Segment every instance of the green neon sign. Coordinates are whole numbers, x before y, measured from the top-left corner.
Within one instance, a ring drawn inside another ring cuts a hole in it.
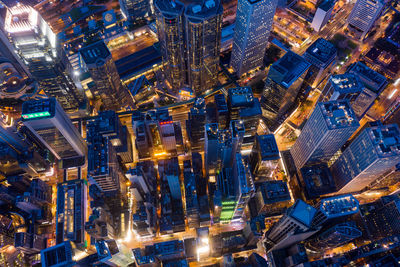
[[[26,119],[37,118],[46,117],[50,116],[50,113],[47,111],[42,111],[44,112],[39,112],[27,114],[24,114],[23,113],[22,118]]]

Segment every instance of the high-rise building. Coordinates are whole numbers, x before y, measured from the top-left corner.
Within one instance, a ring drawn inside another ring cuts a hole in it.
[[[255,141],[250,158],[251,170],[254,175],[258,177],[272,177],[273,171],[277,168],[278,162],[280,158],[280,154],[278,148],[275,138],[273,134],[267,135],[257,135]]]
[[[325,0],[319,5],[315,14],[312,21],[311,26],[316,32],[318,32],[326,25],[330,18],[334,7],[336,2],[335,0]]]
[[[317,251],[335,248],[346,244],[353,240],[362,236],[362,231],[353,224],[349,222],[341,223],[334,226],[322,233],[308,242],[308,246]]]
[[[178,92],[182,86],[187,85],[199,96],[209,89],[216,85],[219,62],[223,7],[219,0],[206,0],[199,4],[193,3],[186,6],[182,3],[178,1],[164,0],[156,0],[154,3],[157,22],[157,33],[160,41],[163,60],[166,66],[166,77],[173,91]]]
[[[74,256],[74,251],[73,249],[70,241],[66,241],[64,242],[56,245],[45,249],[41,251],[41,259],[42,265],[43,267],[62,266],[70,266],[74,264],[73,258]]]
[[[186,122],[186,129],[189,139],[191,143],[191,147],[192,151],[197,151],[201,148],[204,143],[204,135],[206,119],[206,109],[205,102],[204,98],[196,98],[192,108],[190,110],[188,118]]]
[[[67,241],[71,241],[78,245],[84,245],[85,239],[85,232],[84,227],[86,218],[87,202],[88,198],[87,193],[87,185],[85,184],[85,180],[77,179],[58,184],[57,189],[57,200],[56,223],[56,243],[58,244]]]
[[[224,129],[227,127],[227,123],[229,118],[229,112],[227,104],[227,102],[224,95],[222,94],[218,94],[214,96],[214,100],[216,107],[216,121],[218,122],[219,126],[220,129]]]
[[[322,38],[319,38],[307,49],[303,56],[306,60],[312,64],[309,71],[307,80],[310,85],[314,88],[318,86],[322,79],[326,76],[330,69],[335,63],[337,54],[337,50],[335,46],[330,42]]]
[[[265,235],[264,244],[265,248],[267,252],[283,248],[288,247],[300,241],[304,240],[315,233],[317,230],[311,229],[312,221],[316,213],[316,209],[301,200],[297,200],[294,205],[287,209],[286,213],[279,220],[279,221],[272,225]]]
[[[336,182],[339,193],[346,193],[355,192],[361,190],[387,171],[400,162],[400,131],[397,124],[383,125],[378,123],[363,130],[351,143],[343,152],[343,153],[333,164],[331,168],[333,176]]]
[[[214,123],[210,124],[206,124],[205,127],[205,142],[204,146],[205,156],[205,164],[206,174],[209,175],[215,175],[217,170],[218,162],[218,125],[217,123]]]
[[[85,142],[75,126],[72,123],[64,111],[55,98],[50,98],[48,99],[27,101],[23,103],[22,112],[22,119],[23,123],[52,153],[58,160],[62,161],[62,167],[65,168],[80,166],[85,163],[85,157],[87,153],[87,147]]]
[[[334,101],[317,104],[313,112],[303,128],[300,135],[290,150],[297,168],[300,169],[305,165],[321,162],[328,162],[334,155],[345,143],[357,129],[360,126],[358,120],[348,101],[344,100]]]
[[[269,70],[261,100],[262,113],[267,123],[268,128],[271,130],[275,130],[278,126],[281,120],[285,119],[287,112],[293,109],[301,86],[311,64],[302,57],[290,51],[276,62],[272,64]]]
[[[260,184],[257,189],[256,196],[256,206],[258,214],[263,214],[271,216],[282,213],[291,203],[291,196],[286,182],[279,180],[274,180],[270,181],[267,181]]]
[[[143,19],[145,16],[150,10],[150,1],[146,0],[119,0],[121,12],[125,18],[126,18],[130,21],[134,21],[139,19]]]
[[[7,10],[4,29],[8,33],[10,40],[22,61],[27,65],[30,72],[34,78],[38,81],[40,88],[44,90],[49,97],[55,97],[66,112],[76,112],[85,101],[83,92],[77,89],[71,78],[67,72],[65,67],[60,60],[61,56],[58,53],[57,41],[56,36],[50,27],[43,19],[39,13],[31,7],[19,3]]]
[[[265,53],[276,7],[277,5],[277,0],[238,0],[235,27],[233,40],[232,53],[230,65],[239,77],[243,74],[251,70],[262,66]]]
[[[243,122],[245,129],[244,143],[252,142],[256,133],[259,122],[261,118],[261,109],[259,99],[254,97],[251,87],[239,87],[229,89],[228,94],[227,102],[229,111],[229,121],[238,120]]]
[[[379,95],[382,90],[384,89],[388,82],[386,77],[365,65],[365,64],[361,62],[357,62],[350,66],[346,72],[347,73],[355,74],[359,78],[366,88],[367,88],[371,91]]]
[[[350,73],[331,75],[322,92],[320,99],[322,101],[329,101],[345,99],[349,100],[350,104],[358,118],[361,119],[371,106],[374,102],[377,96],[377,94],[365,87],[359,78],[355,74]]]
[[[166,66],[165,71],[167,80],[175,93],[183,86],[186,80],[185,54],[184,17],[183,19],[184,4],[178,1],[164,0],[155,0],[154,2],[155,16],[156,14],[157,33],[160,43],[163,62]]]
[[[369,31],[373,26],[375,22],[381,14],[382,10],[385,5],[384,1],[378,0],[357,0],[357,1],[352,10],[347,20],[349,27],[359,33],[362,40],[366,36]]]
[[[314,217],[311,225],[316,227],[321,226],[326,223],[331,222],[336,219],[355,214],[359,211],[359,203],[357,199],[350,194],[345,195],[341,195],[323,199],[316,205],[317,209],[317,212]]]
[[[186,7],[185,12],[185,30],[187,54],[188,83],[197,96],[203,94],[206,90],[210,89],[216,85],[218,81],[217,77],[219,68],[220,47],[222,27],[222,21],[223,7],[220,0],[206,0],[201,4],[191,4]]]
[[[83,47],[79,51],[81,56],[86,66],[89,71],[95,85],[92,89],[92,95],[101,99],[104,106],[108,109],[116,110],[117,111],[125,107],[133,105],[132,97],[129,92],[122,83],[115,64],[113,60],[110,52],[103,40],[101,40]]]

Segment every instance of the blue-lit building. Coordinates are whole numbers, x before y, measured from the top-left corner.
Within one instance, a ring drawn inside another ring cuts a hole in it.
[[[357,238],[362,237],[362,231],[356,227],[354,223],[347,222],[338,224],[319,234],[314,238],[308,242],[308,246],[317,251],[335,248],[346,244]]]
[[[87,152],[87,146],[77,129],[72,123],[62,108],[58,103],[55,98],[50,98],[48,99],[27,101],[23,103],[22,112],[22,119],[23,123],[52,153],[58,160],[62,162],[62,167],[65,168],[81,166],[85,163],[85,159]]]
[[[305,189],[305,195],[307,199],[314,199],[326,194],[332,193],[336,191],[336,186],[328,165],[325,163],[320,163],[322,164],[317,164],[309,166],[305,166],[300,169],[301,175],[301,182]]]
[[[309,62],[302,57],[290,51],[284,55],[284,56],[274,63],[271,66],[269,70],[261,100],[261,105],[263,117],[264,117],[270,130],[275,130],[278,126],[280,121],[284,119],[289,111],[293,109],[300,89],[311,65]]]
[[[74,252],[70,241],[66,241],[51,247],[45,249],[41,251],[41,257],[42,267],[65,267],[70,266],[74,264],[73,258],[74,256]]]
[[[218,130],[218,125],[217,123],[213,123],[211,124],[206,124],[205,127],[205,139],[204,143],[205,159],[205,164],[206,174],[210,176],[211,175],[215,175],[216,173],[216,169],[218,165],[218,142],[219,144],[218,135],[219,131]]]
[[[238,87],[229,89],[228,94],[227,102],[229,111],[229,121],[236,120],[243,121],[245,129],[244,143],[252,142],[257,131],[258,124],[262,114],[259,100],[253,96],[251,87]]]
[[[333,176],[336,182],[339,193],[345,193],[356,192],[366,187],[376,179],[399,163],[400,159],[400,131],[397,124],[383,125],[376,123],[377,124],[364,129],[351,143],[343,152],[343,153],[333,164],[331,168]]]
[[[192,108],[191,108],[188,116],[188,120],[186,122],[186,128],[191,145],[192,150],[196,151],[201,149],[202,145],[204,145],[205,130],[206,116],[206,111],[205,102],[204,98],[196,98]]]
[[[315,88],[327,74],[330,70],[333,65],[335,64],[337,55],[337,50],[334,44],[322,38],[319,38],[313,43],[311,45],[306,51],[303,56],[306,60],[312,64],[309,71],[307,80],[310,85]],[[334,2],[331,0],[327,0],[330,1]]]
[[[360,79],[356,74],[350,73],[344,73],[346,74],[331,75],[323,90],[319,101],[329,101],[347,99],[350,103],[355,113],[360,120],[363,116],[373,104],[377,97],[377,93],[372,91],[364,86]]]
[[[257,177],[271,177],[278,164],[278,160],[280,159],[280,155],[277,144],[275,138],[273,134],[269,134],[267,135],[256,135],[255,142],[250,156],[250,160],[251,172]]]
[[[336,196],[332,197],[323,199],[317,204],[317,211],[313,219],[312,224],[313,226],[317,227],[334,220],[338,218],[342,218],[357,213],[359,210],[359,203],[357,199],[349,194],[347,195]]]
[[[234,70],[238,77],[247,72],[263,65],[263,61],[274,16],[277,4],[277,0],[239,0],[237,7],[232,52],[230,65]]]
[[[386,86],[388,83],[387,78],[379,73],[370,68],[363,63],[361,62],[356,62],[347,69],[346,73],[350,73],[355,74],[359,78],[366,88],[367,88],[371,91],[379,95]]]
[[[91,88],[91,93],[94,98],[100,98],[104,107],[117,111],[128,106],[133,106],[133,102],[132,97],[128,91],[121,82],[116,66],[112,58],[111,53],[103,40],[101,40],[83,47],[79,51],[81,57],[82,57],[85,67],[89,72],[95,86]]]
[[[360,37],[360,39],[364,39],[367,34],[372,28],[375,22],[380,16],[385,5],[385,2],[380,0],[357,0],[350,14],[347,19],[348,28],[354,31],[356,35]]]
[[[85,180],[71,180],[57,185],[57,199],[56,222],[56,243],[58,244],[67,241],[71,241],[78,245],[84,245],[85,241],[85,232],[84,228],[86,216],[87,204],[87,186]]]
[[[257,186],[256,196],[256,206],[258,214],[264,214],[270,216],[277,215],[275,214],[280,214],[288,207],[289,207],[292,202],[291,196],[286,182],[279,180],[273,180],[271,181],[266,181]]]
[[[264,245],[266,252],[270,252],[272,250],[276,250],[288,247],[306,239],[319,230],[312,229],[312,225],[313,219],[317,212],[317,210],[303,201],[301,200],[297,200],[294,205],[287,209],[285,213],[279,220],[279,221],[272,225],[270,229],[266,233],[264,239]]]
[[[311,23],[311,27],[317,32],[319,32],[328,22],[331,17],[332,12],[336,2],[335,0],[323,0],[318,6]]]
[[[295,143],[290,150],[297,168],[300,169],[304,166],[310,164],[322,162],[328,162],[345,143],[357,129],[360,126],[357,118],[348,101],[344,100],[339,101],[333,101],[322,103],[318,103],[310,117],[307,121]]]
[[[222,94],[218,94],[214,96],[214,100],[216,107],[216,117],[220,129],[225,129],[226,126],[227,128],[227,124],[229,117],[229,112],[226,100],[224,95]]]
[[[130,21],[134,21],[139,19],[143,19],[147,14],[150,10],[150,1],[144,0],[119,0],[121,12],[125,18],[126,18]]]

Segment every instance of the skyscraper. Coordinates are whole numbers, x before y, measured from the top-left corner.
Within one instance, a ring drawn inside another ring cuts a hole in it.
[[[191,4],[186,7],[185,12],[185,28],[187,55],[188,83],[197,96],[202,94],[207,90],[213,87],[217,84],[217,80],[219,61],[222,24],[222,19],[223,7],[220,0],[204,0],[203,4]]]
[[[332,157],[344,144],[356,130],[359,126],[358,120],[348,101],[344,100],[333,101],[317,104],[313,112],[303,128],[300,135],[290,150],[297,168],[300,169],[305,165],[321,162],[328,162]]]
[[[302,57],[290,51],[281,58],[270,67],[261,100],[261,105],[263,117],[264,117],[270,130],[275,130],[279,124],[280,121],[284,119],[288,111],[289,111],[293,108],[301,86],[311,64]]]
[[[277,5],[277,0],[239,0],[238,2],[234,34],[231,60],[230,65],[239,77],[250,70],[262,66],[265,53],[276,7]]]
[[[119,0],[121,12],[124,16],[126,18],[130,21],[133,21],[139,19],[143,19],[145,15],[149,12],[150,8],[150,1],[148,0]]]
[[[199,96],[209,89],[216,85],[219,61],[223,7],[219,0],[206,0],[199,4],[193,3],[186,6],[182,3],[178,1],[164,0],[156,0],[154,3],[157,22],[157,31],[161,46],[163,61],[166,66],[166,77],[173,91],[177,92],[182,86],[187,85]]]
[[[351,143],[344,151],[342,155],[336,160],[332,166],[332,173],[337,185],[338,193],[344,193],[355,192],[360,190],[367,186],[381,175],[396,165],[400,160],[400,131],[397,124],[383,125],[377,123],[363,130]]]
[[[23,103],[22,110],[22,121],[29,129],[53,154],[58,160],[62,161],[62,167],[65,168],[80,166],[84,164],[87,151],[87,146],[77,129],[72,123],[65,112],[58,103],[55,98],[50,98],[48,99],[27,101]]]
[[[175,93],[179,91],[179,90],[184,84],[186,80],[185,53],[184,20],[183,16],[184,6],[182,2],[167,0],[154,0],[155,15],[156,15],[157,32],[160,43],[163,62],[166,65],[165,70],[167,80]]]
[[[60,62],[61,55],[58,54],[56,36],[49,26],[43,19],[38,12],[31,7],[19,3],[8,9],[5,21],[5,31],[9,33],[10,40],[22,61],[27,65],[30,72],[34,78],[38,81],[40,88],[44,90],[49,97],[55,97],[66,112],[76,112],[84,101],[84,95],[82,91],[79,91],[68,74],[64,65]]]
[[[357,0],[357,1],[352,10],[347,20],[349,28],[353,29],[360,34],[360,38],[363,39],[374,24],[375,22],[381,14],[382,11],[385,4],[384,1],[378,0]]]
[[[92,95],[101,99],[103,104],[106,108],[118,111],[122,108],[133,105],[133,101],[129,92],[121,82],[117,69],[110,52],[103,40],[87,45],[79,50],[85,64],[89,71],[95,85],[92,91]]]
[[[268,252],[274,249],[274,250],[287,247],[307,238],[316,232],[316,230],[311,230],[311,224],[314,217],[316,213],[316,209],[301,200],[297,200],[294,205],[287,209],[286,213],[279,220],[279,221],[272,225],[265,235],[264,244],[266,251]]]
[[[83,245],[85,241],[85,235],[84,226],[86,217],[87,203],[87,185],[85,184],[85,180],[73,180],[58,184],[57,189],[57,200],[56,223],[56,243],[58,244],[68,240],[73,242],[78,245]]]
[[[330,18],[334,7],[336,2],[335,0],[324,0],[318,7],[312,21],[311,26],[316,32],[318,32],[326,25]]]

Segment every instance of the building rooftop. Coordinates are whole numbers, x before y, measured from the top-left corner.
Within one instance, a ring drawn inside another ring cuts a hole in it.
[[[337,196],[324,199],[321,200],[319,209],[322,212],[329,218],[334,218],[346,215],[356,214],[359,210],[359,203],[357,199],[355,198],[350,194],[347,195]]]
[[[268,181],[264,182],[259,186],[259,190],[261,193],[265,204],[270,204],[272,203],[291,200],[291,198],[289,190],[286,182],[279,180],[274,180],[272,181]]]
[[[291,207],[288,210],[289,215],[300,222],[307,226],[310,226],[315,214],[316,214],[316,209],[308,204],[301,200],[297,200],[295,204]]]
[[[320,107],[329,129],[343,128],[350,127],[358,127],[359,123],[356,115],[347,100],[339,100],[337,101],[333,101],[318,103],[319,107]]]
[[[378,93],[385,87],[387,83],[387,79],[382,75],[368,67],[364,64],[360,62],[357,62],[351,66],[347,72],[350,73],[357,75],[367,88],[374,92],[374,93]]]
[[[300,169],[301,175],[303,179],[305,187],[307,200],[318,197],[322,195],[335,192],[336,188],[335,183],[332,176],[327,164],[319,164],[317,165],[307,166]]]
[[[272,64],[268,73],[268,78],[279,84],[287,88],[289,88],[303,73],[307,71],[311,64],[302,57],[294,53],[295,52],[288,51],[285,55],[276,62]]]
[[[391,124],[389,125],[380,125],[371,127],[367,129],[369,137],[374,145],[377,152],[379,156],[384,157],[388,157],[396,155],[400,155],[400,132],[399,128],[397,124]]]
[[[188,21],[192,23],[201,23],[201,22],[219,14],[222,15],[223,9],[223,7],[220,0],[204,0],[202,4],[196,3],[190,4],[186,7],[185,11],[185,15]]]
[[[180,253],[184,251],[184,246],[183,241],[179,240],[171,240],[173,241],[169,241],[157,243],[153,245],[154,247],[155,256],[156,255],[162,255],[164,256],[170,254]]]
[[[56,105],[57,103],[55,98],[50,98],[46,99],[36,100],[25,101],[22,106],[22,117],[23,121],[38,119],[43,118],[49,118],[54,117],[56,110]]]
[[[337,52],[337,50],[335,46],[330,42],[322,38],[319,38],[307,49],[305,53],[306,57],[311,56],[317,59],[321,62],[323,63],[327,63],[331,62],[334,57],[336,56]],[[333,1],[329,0],[324,2],[321,6],[326,2],[335,2]]]
[[[183,14],[184,8],[185,7],[183,3],[177,0],[155,0],[154,2],[154,6],[161,12],[166,19],[173,19]]]
[[[240,107],[251,106],[255,99],[253,95],[251,87],[236,87],[238,88],[233,88],[229,89],[228,94],[228,100],[230,104],[231,107]]]
[[[262,161],[263,160],[277,160],[280,158],[279,151],[275,138],[273,134],[269,134],[267,135],[257,135],[257,141],[259,145],[260,152]]]
[[[217,109],[219,113],[224,112],[228,112],[228,109],[226,100],[224,95],[222,94],[218,94],[214,96],[214,99]]]
[[[212,123],[210,124],[206,124],[205,129],[207,136],[208,139],[211,140],[218,140],[219,136],[218,131],[218,124],[216,123]]]
[[[347,73],[343,74],[333,75],[330,77],[330,81],[335,90],[336,91],[341,93],[342,94],[353,93],[362,92],[364,89],[364,85],[356,75],[351,73]]]
[[[83,59],[86,64],[92,64],[103,65],[105,60],[109,57],[111,57],[111,53],[106,45],[103,40],[99,41],[84,47],[79,50],[80,53]]]
[[[317,7],[325,11],[329,11],[330,7],[331,9],[333,5],[334,6],[336,2],[336,0],[326,0],[324,1]]]

